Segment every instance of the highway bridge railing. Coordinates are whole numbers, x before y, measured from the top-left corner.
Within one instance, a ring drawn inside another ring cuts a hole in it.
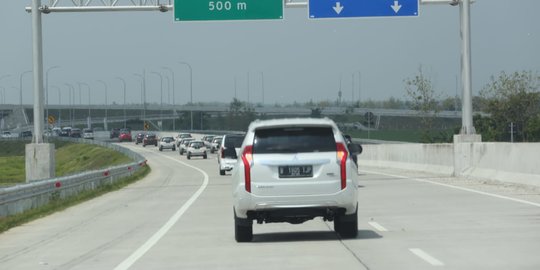
[[[52,178],[4,188],[0,188],[0,217],[14,215],[35,208],[45,205],[54,200],[62,199],[74,196],[86,190],[93,190],[107,184],[113,184],[117,182],[121,179],[132,175],[146,165],[146,159],[141,155],[128,149],[113,144],[91,140],[64,138],[58,138],[58,140],[66,140],[76,143],[93,144],[112,149],[124,154],[132,159],[132,162],[122,165],[65,176]]]

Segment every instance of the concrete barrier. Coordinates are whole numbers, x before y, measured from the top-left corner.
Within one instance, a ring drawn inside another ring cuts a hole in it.
[[[362,154],[358,157],[360,166],[389,167],[417,171],[422,171],[452,176],[494,180],[511,183],[540,186],[540,143],[493,143],[471,142],[459,142],[452,144],[394,144],[364,145]]]

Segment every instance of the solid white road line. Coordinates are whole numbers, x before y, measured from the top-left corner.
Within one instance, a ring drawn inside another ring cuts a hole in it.
[[[507,200],[525,204],[533,206],[540,207],[540,204],[528,201],[509,197],[490,193],[467,188],[440,183],[433,181],[422,179],[408,177],[404,176],[389,174],[384,173],[361,170],[362,172],[366,173],[382,175],[398,178],[404,179],[415,180],[413,181],[428,183],[441,186],[447,187],[464,191],[466,191],[483,195]]]
[[[380,232],[387,232],[388,230],[379,224],[380,223],[374,222],[368,222],[368,224]]]
[[[126,259],[116,267],[113,269],[118,270],[124,270],[128,269],[139,259],[155,245],[174,225],[197,199],[207,187],[209,181],[209,177],[207,173],[200,169],[194,166],[188,164],[181,161],[162,154],[159,154],[164,157],[196,170],[200,172],[204,175],[204,179],[203,183],[200,188],[196,191],[186,203],[184,203],[178,211],[149,239],[133,253]]]
[[[430,264],[434,266],[444,266],[444,263],[440,261],[428,254],[422,250],[418,248],[410,248],[409,250],[414,254]]]

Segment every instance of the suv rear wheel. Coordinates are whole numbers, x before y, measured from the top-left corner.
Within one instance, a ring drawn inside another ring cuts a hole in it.
[[[252,221],[253,220],[238,218],[235,213],[234,219],[235,217],[235,238],[237,242],[248,242],[252,241],[253,235],[252,225]]]
[[[358,232],[358,226],[357,209],[354,214],[348,215],[344,215],[335,217],[334,222],[334,230],[343,238],[354,238],[357,236]]]

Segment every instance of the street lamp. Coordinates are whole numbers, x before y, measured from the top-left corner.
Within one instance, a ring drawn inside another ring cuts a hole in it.
[[[32,73],[32,70],[27,70],[29,71],[25,71],[20,74],[20,87],[19,96],[20,106],[22,109],[23,105],[23,100],[22,102],[23,97],[22,93],[23,85],[23,77],[25,74]]]
[[[124,116],[124,127],[125,129],[127,124],[126,115],[126,83],[124,79],[120,77],[116,77],[116,79],[121,80],[123,84],[123,94],[124,104],[123,108]]]
[[[190,74],[190,104],[193,105],[193,89],[192,85],[193,79],[192,68],[190,64],[189,63],[180,61],[180,62],[177,63],[185,65],[189,68]],[[191,130],[193,130],[193,110],[191,110]]]
[[[107,111],[108,102],[107,98],[108,94],[108,88],[107,83],[101,80],[98,80],[98,82],[102,83],[104,85],[105,93],[105,129],[108,130],[106,126],[107,125],[108,109]]]
[[[158,72],[152,71],[151,73],[159,76],[160,93],[161,97],[160,98],[160,104],[159,102],[160,110],[164,109],[163,108],[163,76]]]
[[[160,73],[156,72],[151,72],[151,73],[159,76],[160,78],[160,119],[162,123],[163,121],[162,111],[163,109],[163,77]]]
[[[52,66],[46,70],[45,83],[45,102],[46,114],[46,118],[47,118],[49,113],[48,110],[48,106],[49,82],[48,75],[49,77],[49,72],[54,69],[61,68],[58,66]]]
[[[88,113],[87,128],[91,128],[92,124],[91,117],[91,89],[90,85],[86,83],[78,82],[79,88],[80,89],[81,89],[81,85],[85,85],[87,87],[88,91]]]
[[[57,89],[59,96],[59,104],[58,115],[58,119],[57,123],[62,123],[60,122],[61,120],[61,116],[60,101],[60,88],[57,86],[53,86],[55,85],[49,87]]]
[[[174,72],[171,68],[167,67],[162,67],[163,69],[167,70],[171,73],[172,87],[172,93],[173,97],[172,102],[173,108],[175,105],[175,81],[174,76],[175,78]]]
[[[2,104],[5,104],[5,87],[1,87],[0,85],[0,88],[2,88],[2,92],[1,90],[2,96]]]
[[[68,88],[69,93],[70,109],[69,108],[70,115],[70,119],[71,125],[73,128],[73,112],[74,94],[74,89],[73,85],[67,83],[65,84]]]
[[[167,67],[161,67],[164,69],[169,70],[167,71],[171,72],[172,88],[172,94],[173,96],[172,101],[173,109],[172,112],[174,117],[175,103],[175,87],[174,72],[171,68]],[[176,119],[173,119],[173,130],[175,130],[175,125]]]
[[[134,75],[141,78],[141,99],[143,107],[143,121],[145,121],[146,115],[146,88],[145,77],[146,73],[144,69],[142,74],[143,75],[135,73],[132,75]]]

